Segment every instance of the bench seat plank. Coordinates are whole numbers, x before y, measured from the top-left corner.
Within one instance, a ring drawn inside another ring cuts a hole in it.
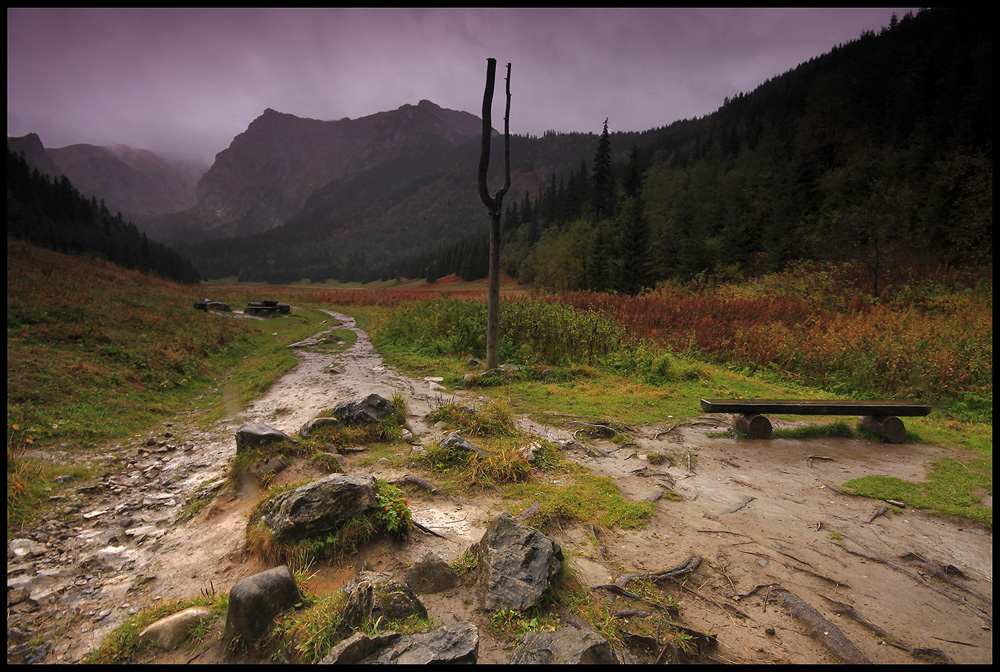
[[[716,400],[701,399],[702,411],[716,413],[729,413],[749,415],[758,414],[833,415],[886,416],[928,416],[933,408],[929,405],[903,402],[887,401],[827,400],[786,400],[750,399],[734,400],[730,399]]]

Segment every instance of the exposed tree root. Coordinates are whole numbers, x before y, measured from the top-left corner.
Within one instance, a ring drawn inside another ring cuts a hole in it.
[[[873,632],[881,638],[888,644],[894,647],[908,652],[912,649],[882,628],[864,617],[851,605],[840,602],[824,595],[820,594],[833,608],[833,612],[842,615],[846,615]]]
[[[413,474],[405,474],[400,480],[401,482],[415,485],[424,489],[433,494],[437,492],[438,488],[429,481]]]
[[[931,590],[957,603],[973,613],[983,620],[985,624],[992,628],[992,617],[973,605],[961,598],[934,586],[925,579],[917,574],[895,564],[881,557],[867,554],[851,550],[841,545],[837,545],[850,554],[865,558],[874,562],[880,563],[907,575]],[[865,547],[861,544],[857,544],[863,548]]]
[[[882,505],[875,511],[871,515],[866,522],[870,525],[878,516],[885,515],[888,511],[888,506]]]
[[[992,607],[992,598],[972,590],[956,581],[954,577],[963,578],[967,578],[961,570],[951,565],[940,565],[932,561],[923,558],[917,554],[913,553],[907,553],[900,558],[912,563],[923,569],[935,577],[955,587],[976,597],[981,600],[986,604]]]
[[[779,588],[773,591],[777,596],[779,603],[789,611],[791,615],[805,625],[809,634],[824,645],[829,651],[841,661],[848,664],[869,664],[870,662],[843,634],[836,626],[799,598],[784,588]]]

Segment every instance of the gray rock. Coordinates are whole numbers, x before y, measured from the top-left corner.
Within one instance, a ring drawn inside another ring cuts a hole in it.
[[[46,546],[29,539],[19,538],[10,541],[8,547],[15,557],[22,558],[30,556],[35,557],[44,554],[46,550]]]
[[[291,437],[279,430],[265,424],[257,423],[248,423],[240,427],[235,436],[237,449],[238,453],[252,448],[261,446],[280,441],[294,441]]]
[[[301,597],[293,576],[287,566],[283,565],[240,580],[234,585],[230,592],[227,619],[224,631],[225,636],[239,635],[248,641],[254,641],[260,637],[277,614],[299,602]]]
[[[7,589],[9,590],[22,588],[30,592],[51,586],[56,582],[56,578],[45,574],[37,573],[33,571],[13,575],[8,575],[7,582]]]
[[[406,582],[417,594],[430,594],[456,587],[460,584],[460,578],[453,568],[440,557],[432,552],[428,552],[410,568],[406,572]]]
[[[335,407],[334,416],[339,418],[345,425],[355,425],[376,423],[395,413],[395,408],[392,403],[374,392],[363,399],[344,403]]]
[[[208,499],[214,496],[221,489],[226,485],[226,481],[222,479],[204,483],[196,492],[192,499]]]
[[[256,463],[249,468],[249,472],[258,479],[262,479],[267,476],[271,476],[280,472],[289,466],[289,462],[280,456],[271,459]]]
[[[151,645],[163,650],[171,650],[177,646],[185,640],[193,627],[212,616],[212,611],[208,607],[200,606],[195,606],[159,620],[151,624],[139,633],[137,640],[140,645]]]
[[[601,635],[593,631],[578,630],[574,628],[562,628],[554,632],[544,631],[526,633],[508,661],[510,665],[537,664],[620,664],[609,642]]]
[[[31,640],[17,645],[8,650],[8,662],[22,662],[26,664],[43,664],[52,646],[52,642],[48,641],[44,641],[40,645],[33,647]]]
[[[337,426],[341,425],[340,419],[335,417],[318,417],[308,421],[299,429],[299,436],[304,439],[308,437],[311,432],[315,429],[326,426]]]
[[[377,484],[374,477],[367,475],[332,474],[294,490],[279,494],[271,502],[262,520],[276,540],[293,539],[327,532],[334,528],[339,521],[373,509],[376,505]]]
[[[29,598],[29,592],[26,588],[20,587],[18,588],[8,588],[7,593],[7,606],[9,606],[23,602]]]
[[[505,510],[493,521],[476,547],[476,552],[480,560],[477,591],[481,607],[491,611],[505,609],[523,611],[539,604],[543,594],[550,586],[550,582],[560,571],[564,558],[559,544],[549,537],[519,522]]]
[[[461,436],[459,432],[454,432],[442,440],[439,445],[443,449],[452,450],[456,450],[472,452],[481,457],[485,456],[488,454]]]
[[[521,454],[525,457],[526,461],[533,464],[535,460],[535,456],[542,448],[538,442],[533,442],[525,446],[520,449]]]
[[[420,665],[440,663],[459,664],[474,664],[478,662],[479,640],[477,627],[467,621],[438,627],[421,633],[399,637],[384,649],[359,662],[366,664],[385,664]]]
[[[336,644],[326,656],[318,664],[352,664],[360,661],[383,649],[402,636],[398,633],[393,631],[376,633],[370,637],[361,632],[356,632],[346,639]]]

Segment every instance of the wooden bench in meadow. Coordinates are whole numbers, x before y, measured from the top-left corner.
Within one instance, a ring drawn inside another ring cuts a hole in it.
[[[754,439],[771,439],[772,427],[765,414],[802,415],[859,415],[859,425],[877,434],[889,443],[904,443],[907,431],[898,416],[927,416],[931,411],[931,405],[890,401],[793,400],[742,399],[738,400],[713,400],[701,399],[701,407],[704,412],[735,414],[734,426]]]

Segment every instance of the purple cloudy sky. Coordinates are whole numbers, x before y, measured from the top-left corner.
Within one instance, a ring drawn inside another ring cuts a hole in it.
[[[361,117],[427,99],[443,107],[481,114],[487,57],[498,59],[498,79],[493,111],[494,127],[502,128],[505,65],[512,62],[511,133],[540,135],[548,129],[599,133],[606,117],[611,131],[643,130],[713,113],[727,96],[749,92],[763,82],[860,35],[863,30],[878,30],[913,8],[425,9],[421,8],[243,9],[7,9],[7,136],[38,133],[47,148],[79,143],[122,144],[208,163],[268,107],[298,116],[326,120]]]

